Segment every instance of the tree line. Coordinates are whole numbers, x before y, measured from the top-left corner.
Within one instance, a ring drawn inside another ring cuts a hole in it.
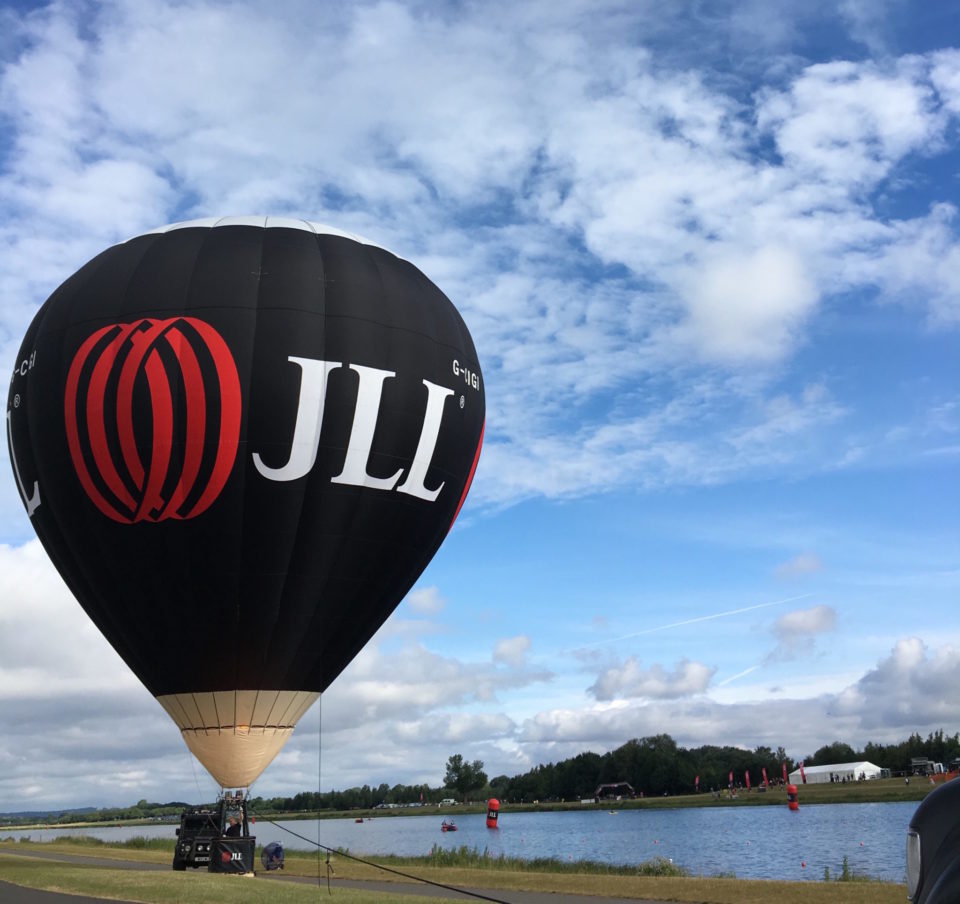
[[[683,748],[666,734],[634,739],[606,754],[582,753],[570,759],[538,766],[524,774],[512,777],[498,776],[489,783],[502,799],[513,802],[582,799],[592,797],[599,785],[628,782],[639,795],[688,794],[694,792],[698,775],[700,792],[728,786],[732,771],[734,785],[744,786],[748,771],[753,785],[761,784],[764,768],[770,781],[782,780],[784,764],[788,773],[794,771],[800,762],[810,766],[836,764],[866,760],[895,774],[909,772],[911,758],[924,757],[949,765],[960,757],[960,733],[948,737],[940,729],[925,739],[916,732],[904,741],[893,744],[867,743],[860,751],[840,741],[828,744],[798,760],[788,757],[782,746],[775,749],[761,745],[752,751],[735,747],[707,745],[695,748]]]
[[[948,737],[941,729],[924,738],[916,732],[904,741],[892,744],[867,743],[860,751],[838,740],[798,759],[789,757],[782,746],[775,750],[761,745],[750,751],[735,747],[707,745],[685,749],[665,734],[631,740],[605,755],[588,751],[556,763],[543,764],[517,776],[499,775],[487,781],[481,760],[467,763],[459,753],[448,760],[444,786],[437,788],[421,785],[367,786],[332,792],[303,792],[291,798],[254,799],[254,805],[266,811],[283,812],[306,810],[369,808],[380,805],[420,803],[435,804],[447,797],[485,799],[493,795],[506,802],[559,801],[592,798],[599,785],[626,782],[644,796],[693,793],[698,775],[700,792],[727,787],[731,771],[736,785],[743,786],[748,770],[753,784],[760,784],[764,767],[771,782],[782,779],[784,764],[789,774],[801,761],[810,766],[867,760],[896,774],[909,772],[911,758],[924,757],[949,765],[960,757],[960,733]]]

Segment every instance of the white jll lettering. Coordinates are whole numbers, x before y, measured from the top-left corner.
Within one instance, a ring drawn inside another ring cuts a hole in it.
[[[392,490],[403,474],[402,468],[388,478],[374,478],[366,472],[379,412],[383,383],[388,378],[395,377],[395,372],[359,365],[349,365],[359,376],[358,394],[353,423],[343,468],[340,474],[332,478],[333,483],[353,485],[385,490]]]
[[[424,482],[435,450],[441,423],[445,400],[449,396],[454,395],[453,390],[432,383],[424,379],[422,384],[427,387],[428,395],[426,414],[417,449],[406,480],[397,488],[399,492],[411,495],[431,502],[435,501],[444,485],[443,481],[435,490],[427,490]]]
[[[349,365],[359,378],[355,411],[343,467],[330,482],[390,491],[394,490],[432,502],[436,500],[444,486],[443,482],[435,489],[427,489],[425,481],[437,444],[446,398],[454,394],[453,390],[422,380],[427,392],[426,412],[415,454],[405,481],[398,488],[397,484],[403,475],[402,467],[389,477],[373,477],[367,471],[379,413],[384,381],[396,376],[395,372],[359,365]],[[259,473],[271,480],[290,481],[305,476],[314,466],[318,451],[329,373],[343,365],[339,362],[330,362],[291,356],[287,359],[301,367],[301,382],[296,421],[289,459],[282,467],[273,468],[265,465],[258,453],[253,454],[254,463]]]
[[[289,458],[286,464],[278,468],[271,468],[264,463],[258,453],[253,453],[254,464],[260,474],[274,481],[290,481],[305,476],[312,468],[316,460],[323,417],[326,390],[329,373],[340,367],[341,363],[291,356],[287,359],[301,367],[301,381],[296,422]]]

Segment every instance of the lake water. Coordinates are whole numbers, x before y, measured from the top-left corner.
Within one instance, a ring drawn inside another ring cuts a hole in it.
[[[735,873],[738,877],[789,880],[822,880],[825,867],[838,876],[845,855],[853,871],[893,881],[905,881],[905,832],[917,803],[804,805],[796,812],[776,806],[661,810],[530,812],[501,812],[499,829],[491,830],[485,827],[485,813],[457,817],[458,832],[442,833],[440,815],[373,818],[361,824],[349,819],[268,823],[261,819],[253,829],[260,843],[279,841],[287,850],[315,850],[315,845],[292,836],[285,829],[332,848],[344,847],[354,854],[427,854],[434,844],[446,848],[467,847],[520,858],[549,857],[564,860],[588,859],[617,864],[638,864],[657,856],[668,858],[696,874]],[[175,837],[173,824],[128,827],[75,829],[3,830],[0,835],[44,840],[63,835],[88,835],[108,840],[121,840],[136,836]]]

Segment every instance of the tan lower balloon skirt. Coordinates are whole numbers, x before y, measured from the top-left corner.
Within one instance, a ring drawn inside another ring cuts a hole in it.
[[[180,729],[189,749],[223,788],[248,788],[277,755],[290,737],[297,722],[317,699],[320,694],[304,691],[238,690],[166,695],[156,698]]]

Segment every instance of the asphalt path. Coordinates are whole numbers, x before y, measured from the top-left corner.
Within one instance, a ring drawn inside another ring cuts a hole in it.
[[[411,883],[358,880],[347,880],[331,878],[330,888],[351,888],[384,893],[417,895],[442,900],[464,902],[482,900],[498,902],[502,904],[605,904],[665,904],[649,899],[613,898],[545,892],[468,888],[455,890],[422,883]],[[149,871],[170,871],[170,866],[155,863],[51,852],[4,850],[0,855],[28,856],[43,859],[117,869]],[[5,904],[103,904],[104,899],[31,889],[0,881],[0,900]],[[278,871],[257,873],[257,877],[272,882],[293,882],[318,886],[318,879],[287,876]],[[328,881],[323,876],[317,889],[326,895]],[[135,904],[114,899],[110,899],[113,904]]]
[[[104,899],[53,892],[28,888],[5,882],[0,881],[0,900],[5,904],[103,904]],[[111,904],[135,904],[135,902],[125,902],[111,899]]]

